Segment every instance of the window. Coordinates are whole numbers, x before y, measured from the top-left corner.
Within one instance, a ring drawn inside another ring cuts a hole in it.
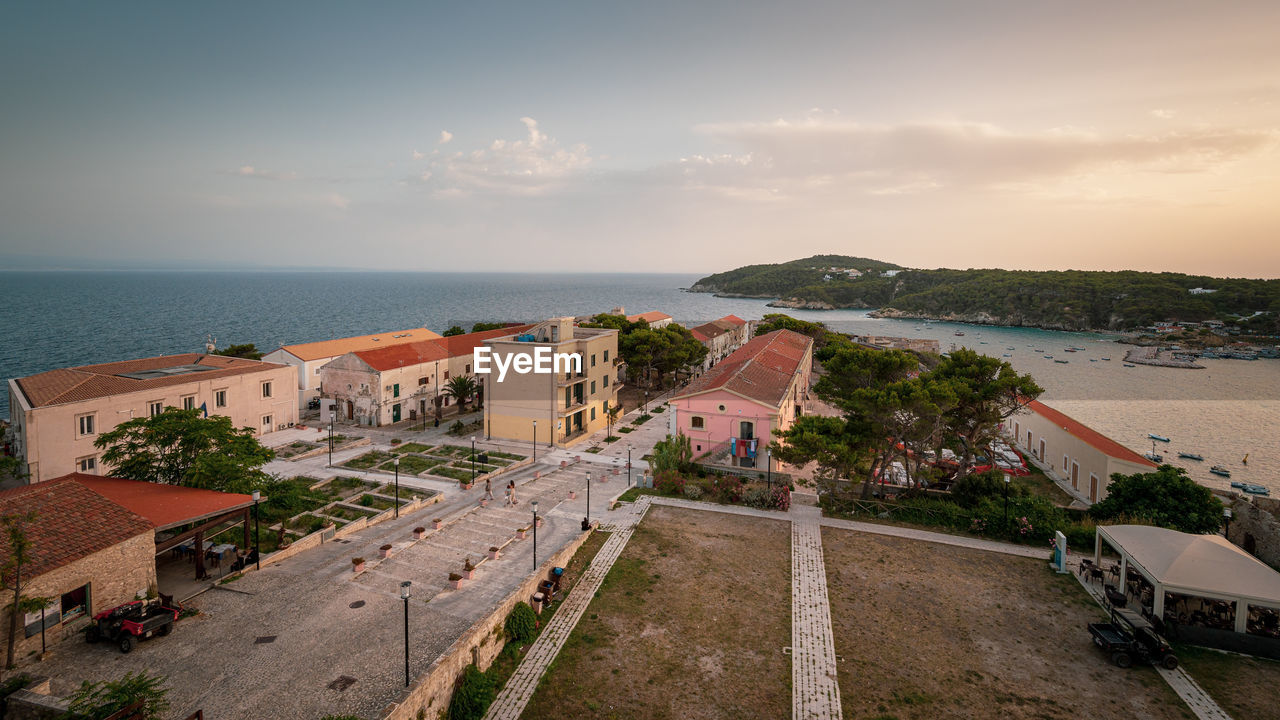
[[[596,362],[596,356],[597,355],[593,354],[590,357],[590,365],[591,367],[595,367],[597,363]]]
[[[595,421],[596,417],[596,408],[592,407],[590,410],[590,419]]]
[[[270,415],[263,415],[262,420],[263,432],[271,432],[273,428],[273,417]]]
[[[445,369],[443,376],[444,381],[449,379],[449,371]]]
[[[467,374],[471,374],[471,364],[466,364],[465,369],[465,373]]]
[[[321,369],[320,367],[316,367],[314,371],[315,376],[316,375],[320,375]]]
[[[77,416],[78,434],[82,436],[87,435],[93,435],[95,432],[95,415],[91,414]]]
[[[157,416],[163,412],[163,401],[152,401],[148,403],[148,412],[151,417]]]
[[[591,385],[590,390],[591,394],[595,394],[597,390],[597,386],[596,381],[591,381]]]
[[[424,386],[428,384],[428,378],[426,377],[420,377],[417,382],[418,386]]]
[[[216,408],[225,408],[227,405],[227,391],[224,389],[214,391],[214,403]]]
[[[704,418],[699,416],[695,416],[691,418],[691,427],[695,429],[704,429],[705,425]]]
[[[603,385],[606,389],[609,385],[609,376],[607,375],[605,376],[604,376],[602,381]]]
[[[608,362],[609,360],[609,352],[607,349],[603,351],[603,362]]]
[[[726,406],[722,404],[718,406],[718,411],[723,412],[726,410]]]
[[[268,398],[272,397],[272,391],[271,382],[262,382],[262,392],[261,396],[264,398]]]
[[[62,622],[64,623],[87,613],[89,606],[89,585],[87,584],[60,596]]]
[[[195,407],[195,395],[187,396],[182,398],[182,404],[184,410],[193,410]]]
[[[398,382],[393,385],[393,397],[400,397],[400,386]]]
[[[1069,463],[1068,456],[1064,454],[1063,459],[1062,468],[1064,472],[1068,469]]]
[[[96,456],[88,456],[76,460],[79,472],[92,473],[96,468]]]

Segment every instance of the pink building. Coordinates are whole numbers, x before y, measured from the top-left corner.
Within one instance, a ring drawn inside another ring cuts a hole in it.
[[[682,433],[691,439],[695,458],[710,454],[712,462],[742,467],[764,466],[765,449],[778,431],[787,429],[802,412],[802,404],[809,391],[813,345],[812,338],[789,330],[779,330],[752,339],[695,380],[685,391],[668,400],[670,434]]]

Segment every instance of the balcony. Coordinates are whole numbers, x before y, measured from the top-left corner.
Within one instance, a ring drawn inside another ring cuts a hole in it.
[[[585,381],[588,379],[586,372],[579,374],[566,374],[556,373],[556,381],[557,385],[562,387]]]
[[[566,444],[577,438],[586,434],[587,430],[584,428],[580,428],[564,434],[559,438],[559,443]]]
[[[571,399],[571,404],[563,408],[558,409],[557,413],[568,415],[578,411],[586,407],[587,404],[587,400],[585,396],[576,396]]]

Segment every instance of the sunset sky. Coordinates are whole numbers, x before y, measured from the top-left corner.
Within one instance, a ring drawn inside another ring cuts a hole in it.
[[[1280,278],[1280,3],[774,2],[338,3],[7,2],[0,15],[0,268],[326,268],[432,270],[709,272],[827,252],[860,255],[917,267],[1137,269]]]

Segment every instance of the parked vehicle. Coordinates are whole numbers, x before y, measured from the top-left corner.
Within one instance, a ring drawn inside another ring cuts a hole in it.
[[[1150,623],[1136,611],[1112,608],[1110,623],[1090,623],[1088,628],[1095,645],[1107,653],[1114,664],[1122,668],[1128,668],[1137,660],[1173,670],[1178,666],[1178,659],[1167,642],[1156,632]]]
[[[139,641],[156,636],[166,636],[171,632],[180,611],[157,601],[136,600],[102,612],[93,617],[95,622],[86,629],[86,642],[93,643],[103,640],[117,644],[122,653],[129,653]]]

